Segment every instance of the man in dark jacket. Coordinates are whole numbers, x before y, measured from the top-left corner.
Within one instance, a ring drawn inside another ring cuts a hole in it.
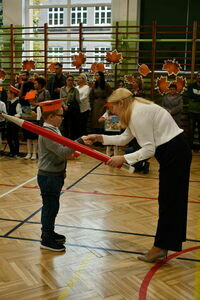
[[[64,86],[66,83],[66,77],[62,72],[62,67],[63,67],[61,63],[57,62],[56,64],[55,62],[55,75],[54,75],[48,80],[47,89],[48,89],[52,100],[61,98],[60,97],[60,88]]]
[[[193,145],[195,128],[197,127],[198,133],[198,140],[200,145],[200,71],[199,71],[196,76],[196,81],[192,83],[188,86],[188,95],[190,99],[189,104],[189,113],[190,133],[190,142],[191,148]]]

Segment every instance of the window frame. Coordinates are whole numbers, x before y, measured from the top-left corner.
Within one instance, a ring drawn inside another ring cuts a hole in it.
[[[64,48],[61,46],[49,46],[48,48],[48,61],[50,62],[49,60],[55,58],[56,58],[56,62],[58,62],[63,63],[64,61],[63,54]],[[54,52],[49,52],[50,51],[56,51]]]
[[[60,8],[55,7],[57,8],[48,8],[48,25],[49,27],[58,26],[64,26],[64,8],[60,7]],[[58,24],[55,24],[55,16],[57,13],[57,20]],[[50,24],[50,16],[51,14],[51,18],[52,24]],[[62,19],[62,23],[61,22]],[[62,15],[62,18],[61,17]]]
[[[98,26],[107,25],[111,25],[112,21],[112,19],[111,6],[95,6],[94,4],[94,25]],[[102,14],[104,13],[105,14],[104,19],[105,17],[105,23],[101,22],[102,18]],[[98,20],[99,18],[99,23],[96,23],[96,18],[97,20],[96,14],[99,14]],[[110,23],[107,22],[108,18],[110,18]],[[110,13],[110,17],[108,17],[108,13]],[[104,10],[101,8],[105,8]]]
[[[71,9],[70,20],[70,24],[73,25],[79,25],[81,23],[85,25],[89,24],[88,23],[88,12],[87,7],[77,6],[72,8]],[[84,14],[86,14],[86,23],[84,23]],[[80,20],[82,21],[78,22],[78,14],[80,14]],[[72,22],[73,18],[75,20],[75,23]],[[75,17],[74,18],[72,16],[74,13]]]

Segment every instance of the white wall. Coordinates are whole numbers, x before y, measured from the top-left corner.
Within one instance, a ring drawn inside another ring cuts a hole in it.
[[[11,25],[9,24],[18,25],[24,25],[25,23],[25,1],[27,0],[3,0],[3,24],[6,25]]]

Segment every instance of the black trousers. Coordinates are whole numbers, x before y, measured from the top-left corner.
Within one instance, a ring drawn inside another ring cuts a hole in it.
[[[51,238],[54,231],[55,221],[57,215],[59,210],[59,202],[61,190],[64,183],[64,175],[54,176],[55,175],[50,176],[38,175],[37,178],[41,193],[43,203],[41,215],[42,233],[45,238],[46,239]]]
[[[191,154],[191,150],[183,133],[174,138],[170,141],[158,147],[156,151],[155,156],[160,165],[159,176],[159,194],[158,198],[159,206],[159,216],[154,246],[164,249],[175,251],[182,251],[182,244],[186,239],[187,214],[188,198],[190,167],[192,155]]]
[[[9,122],[7,124],[7,139],[10,150],[10,154],[17,155],[19,155],[19,126],[16,125]]]

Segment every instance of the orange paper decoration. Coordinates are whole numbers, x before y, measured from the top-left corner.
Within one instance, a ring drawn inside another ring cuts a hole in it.
[[[91,71],[96,72],[100,71],[98,72],[104,72],[105,70],[105,68],[103,63],[93,63],[91,66]]]
[[[79,54],[74,56],[73,59],[74,59],[72,63],[72,65],[76,67],[76,68],[80,68],[82,64],[84,64],[86,60],[86,56],[81,52],[79,52]]]
[[[30,90],[30,91],[26,93],[25,98],[25,100],[34,100],[36,96],[37,91],[35,90]]]
[[[179,63],[175,61],[175,59],[173,60],[169,60],[165,61],[163,65],[162,70],[166,70],[167,71],[169,76],[173,74],[176,75],[180,72],[181,67]]]
[[[23,60],[23,65],[22,66],[23,70],[25,70],[29,71],[33,69],[34,71],[35,67],[35,61],[31,60],[30,61],[28,60],[24,61]]]
[[[175,78],[177,79],[172,83],[176,84],[177,88],[177,92],[179,93],[183,93],[186,88],[187,84],[186,78],[184,78],[181,76]]]
[[[54,72],[55,70],[55,63],[51,63],[48,67],[48,68],[50,72]]]
[[[163,95],[163,94],[168,92],[169,90],[168,86],[169,88],[169,85],[173,82],[169,81],[168,80],[167,76],[162,76],[161,74],[160,78],[157,78],[156,83],[156,88],[161,95]]]
[[[139,65],[138,71],[142,76],[146,76],[151,72],[149,68],[146,64],[141,64],[143,65]]]
[[[125,82],[133,84],[132,83],[136,80],[138,80],[135,76],[131,75],[124,75],[124,78]]]
[[[5,80],[6,74],[4,70],[0,70],[0,79]]]
[[[106,58],[107,62],[114,64],[118,64],[122,62],[123,58],[121,53],[118,53],[118,52],[116,49],[111,52],[106,52]]]

